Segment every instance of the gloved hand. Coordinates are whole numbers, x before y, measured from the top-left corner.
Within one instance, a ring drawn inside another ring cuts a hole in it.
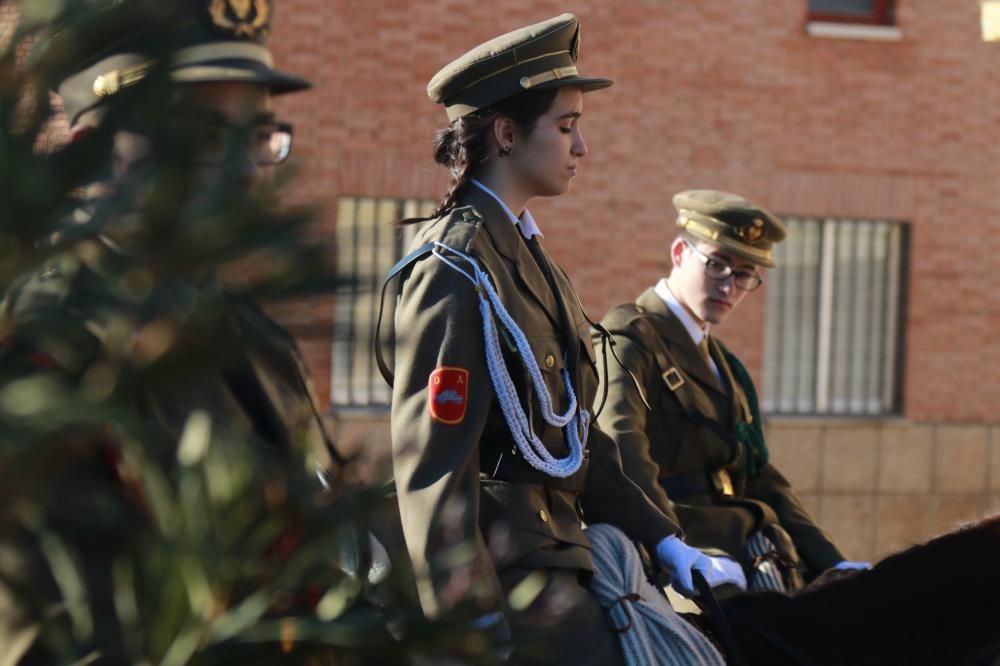
[[[742,567],[738,562],[726,557],[712,557],[702,554],[703,559],[696,564],[695,568],[701,571],[709,585],[713,588],[723,584],[733,584],[742,591],[746,591],[747,584]]]
[[[696,595],[691,573],[692,569],[697,568],[703,574],[710,586],[714,587],[727,583],[734,584],[742,590],[746,591],[746,582],[744,574],[739,564],[727,558],[711,557],[685,544],[677,536],[671,535],[660,542],[656,548],[657,559],[671,577],[671,584],[682,594],[689,597]]]
[[[843,560],[834,566],[833,569],[840,570],[864,570],[871,569],[873,565],[869,562]]]

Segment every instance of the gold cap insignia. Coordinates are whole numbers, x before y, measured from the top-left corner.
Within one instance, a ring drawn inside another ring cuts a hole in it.
[[[747,243],[752,244],[759,240],[763,234],[764,221],[755,218],[750,225],[740,227],[738,233],[741,239]]]
[[[254,38],[261,32],[269,27],[271,12],[270,0],[210,0],[208,11],[211,21],[216,28],[238,37]]]
[[[150,67],[150,63],[144,63],[129,68],[110,71],[96,77],[92,85],[92,91],[96,97],[106,97],[114,94],[123,88],[134,85],[144,78]]]

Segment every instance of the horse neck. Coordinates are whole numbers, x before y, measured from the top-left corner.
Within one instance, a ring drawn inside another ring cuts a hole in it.
[[[973,528],[958,531],[889,557],[873,569],[785,598],[748,594],[742,604],[761,622],[819,664],[837,663],[917,666],[923,664],[965,664],[981,655],[995,653],[1000,602],[1000,566],[1000,520],[994,519]],[[793,663],[772,652],[772,662],[748,659],[752,663]]]

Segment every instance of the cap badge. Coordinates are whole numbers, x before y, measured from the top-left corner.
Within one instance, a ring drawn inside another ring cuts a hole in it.
[[[271,10],[270,0],[210,0],[208,11],[212,24],[217,28],[234,36],[254,38],[263,30],[267,29],[270,20]]]
[[[759,219],[754,219],[750,225],[740,227],[738,234],[746,243],[752,244],[759,240],[763,234],[764,222]]]

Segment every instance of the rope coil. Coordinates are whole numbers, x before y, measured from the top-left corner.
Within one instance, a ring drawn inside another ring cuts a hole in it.
[[[559,414],[555,412],[552,400],[528,340],[503,305],[487,274],[473,257],[436,241],[432,254],[472,283],[479,298],[487,360],[491,380],[506,422],[519,451],[528,463],[537,470],[554,477],[565,478],[577,472],[583,462],[584,444],[589,433],[590,415],[588,411],[579,407],[568,371],[563,367],[562,376],[569,402],[566,412]],[[502,355],[502,348],[495,319],[499,320],[513,340],[531,380],[531,388],[541,407],[541,415],[547,424],[564,429],[569,447],[569,454],[563,458],[553,456],[534,432],[531,424],[518,398],[516,388]],[[467,263],[471,268],[471,272],[465,270],[447,255],[451,255]]]
[[[654,588],[647,578],[638,552],[632,542],[617,528],[605,523],[588,526],[585,533],[592,546],[594,574],[588,586],[591,593],[605,609],[612,630],[617,634],[627,666],[726,666],[725,660],[708,638],[674,611],[662,591]]]

